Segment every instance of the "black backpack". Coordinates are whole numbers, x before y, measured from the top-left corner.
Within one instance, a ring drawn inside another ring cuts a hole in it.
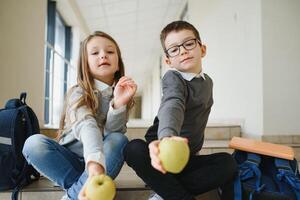
[[[237,150],[232,154],[237,163],[239,167],[239,174],[236,178],[234,184],[235,200],[300,200],[300,177],[298,169],[298,164],[296,160],[289,160],[258,154]]]
[[[4,109],[0,109],[0,191],[12,189],[12,200],[17,200],[19,190],[23,187],[38,179],[40,175],[32,166],[28,164],[24,157],[22,153],[23,146],[27,138],[32,135],[40,132],[38,120],[35,114],[31,108],[25,103],[26,97],[26,93],[21,93],[20,99],[10,99],[6,104]]]

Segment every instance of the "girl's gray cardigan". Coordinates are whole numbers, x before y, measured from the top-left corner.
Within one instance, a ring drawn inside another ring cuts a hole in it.
[[[76,109],[76,103],[83,93],[83,89],[77,85],[73,90],[69,96],[66,107],[65,127],[59,141],[60,144],[68,148],[78,155],[84,158],[86,164],[91,161],[97,162],[105,168],[105,158],[103,152],[103,136],[115,132],[125,133],[127,128],[126,125],[128,117],[126,107],[125,105],[117,109],[113,109],[113,92],[112,87],[98,88],[95,92],[100,102],[96,117],[93,116],[91,111],[86,106],[82,106]]]

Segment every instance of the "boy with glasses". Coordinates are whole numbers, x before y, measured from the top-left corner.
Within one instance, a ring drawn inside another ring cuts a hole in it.
[[[165,62],[174,70],[169,70],[164,76],[162,80],[163,95],[158,114],[154,121],[154,123],[148,130],[145,137],[147,142],[139,139],[133,140],[125,147],[124,152],[125,159],[128,165],[135,170],[138,176],[142,178],[147,185],[157,193],[149,199],[154,200],[166,199],[164,200],[195,200],[195,196],[219,187],[223,189],[221,196],[222,200],[229,200],[233,199],[233,181],[236,171],[236,165],[230,154],[226,153],[217,153],[209,155],[197,155],[202,147],[204,139],[204,132],[213,102],[212,91],[213,84],[211,79],[208,75],[203,73],[202,66],[202,59],[206,54],[206,46],[202,43],[198,32],[194,26],[187,22],[183,21],[176,21],[167,25],[161,32],[161,41],[165,54]],[[183,171],[177,174],[168,173],[163,167],[158,156],[159,152],[158,146],[162,138],[167,138],[171,140],[182,140],[188,142],[191,154],[188,162]]]

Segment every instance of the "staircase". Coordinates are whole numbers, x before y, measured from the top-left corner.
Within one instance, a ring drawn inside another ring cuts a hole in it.
[[[119,175],[116,179],[115,182],[117,186],[117,195],[115,200],[147,200],[149,196],[152,192],[150,188],[146,187],[144,182],[139,178],[131,168],[124,164],[124,165]],[[232,153],[233,150],[228,148],[228,143],[230,139],[234,136],[240,136],[241,130],[239,126],[225,125],[217,124],[207,126],[205,133],[205,141],[202,149],[200,154],[209,154],[217,152],[225,152]],[[40,180],[28,186],[21,191],[19,195],[19,200],[59,200],[64,194],[63,190],[59,187],[53,185],[53,183],[46,179],[42,177]],[[127,135],[130,140],[135,138],[139,138],[143,139],[148,126],[141,126],[137,125],[133,126],[131,125],[128,129]],[[218,200],[217,191],[212,191],[201,195],[196,199],[201,200]],[[56,130],[52,129],[42,129],[41,132],[46,135],[50,137],[55,137]],[[0,192],[0,200],[10,200],[11,191]]]
[[[227,152],[232,154],[233,150],[228,148],[229,140],[234,136],[241,136],[241,130],[240,126],[235,125],[213,124],[209,124],[205,131],[205,141],[200,154],[209,154],[219,152]],[[147,200],[149,196],[152,192],[150,188],[146,187],[144,183],[135,173],[131,168],[124,164],[124,165],[119,175],[116,179],[115,182],[117,186],[117,195],[115,200]],[[59,200],[64,195],[64,191],[45,178],[42,177],[40,180],[28,186],[21,191],[19,195],[19,200]],[[297,160],[300,160],[300,136],[278,136],[274,137],[263,137],[263,140],[268,142],[279,143],[291,146],[294,148]],[[139,138],[143,139],[148,126],[138,125],[130,125],[128,129],[127,135],[129,139]],[[216,189],[201,195],[197,197],[197,200],[219,200]],[[50,137],[55,137],[56,130],[52,129],[42,129],[42,133]],[[0,200],[10,200],[11,191],[0,192]]]

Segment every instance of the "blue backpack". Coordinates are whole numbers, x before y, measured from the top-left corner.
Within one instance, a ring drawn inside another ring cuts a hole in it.
[[[232,154],[237,163],[239,167],[239,173],[235,180],[234,187],[235,196],[235,200],[281,200],[300,200],[300,180],[298,168],[298,164],[296,160],[288,160],[247,152],[237,150]]]
[[[4,109],[0,109],[0,191],[12,189],[12,200],[16,200],[18,197],[18,193],[21,188],[29,184],[40,177],[39,173],[30,165],[27,162],[23,156],[22,151],[25,140],[31,135],[39,133],[39,125],[38,120],[35,114],[31,108],[25,103],[26,97],[26,93],[22,93],[20,96],[20,99],[12,99],[7,102]]]

